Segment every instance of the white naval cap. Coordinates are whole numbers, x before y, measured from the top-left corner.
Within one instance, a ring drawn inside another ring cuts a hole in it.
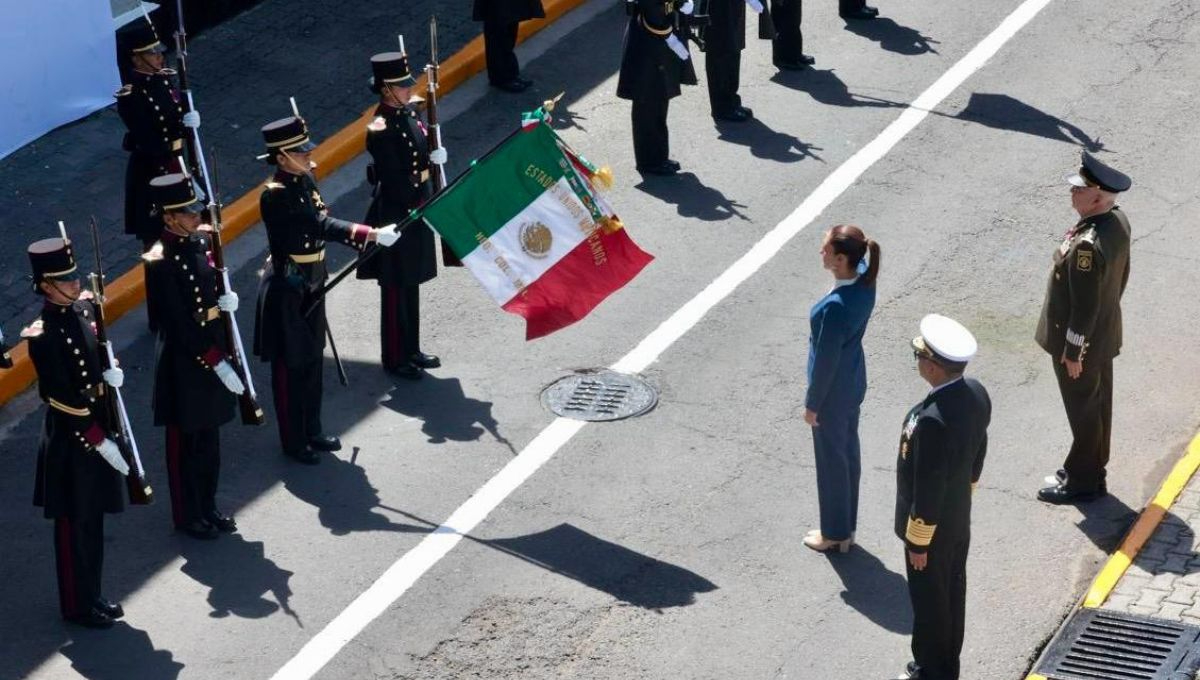
[[[953,319],[937,314],[928,314],[920,322],[920,336],[913,339],[912,344],[916,351],[930,357],[954,363],[966,363],[974,356],[978,348],[976,340],[969,330]]]

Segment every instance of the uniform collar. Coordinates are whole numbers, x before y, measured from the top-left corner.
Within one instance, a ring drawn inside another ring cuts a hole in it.
[[[835,290],[839,288],[855,284],[859,279],[858,275],[850,279],[836,279],[833,287]]]
[[[946,388],[961,382],[965,379],[962,375],[956,378],[931,389],[927,395],[927,400],[933,396],[938,392],[943,390]]]

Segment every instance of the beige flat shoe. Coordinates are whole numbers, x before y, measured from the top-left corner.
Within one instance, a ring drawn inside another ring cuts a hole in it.
[[[854,542],[853,538],[849,538],[841,541],[830,540],[825,538],[818,532],[806,535],[802,542],[807,547],[818,552],[827,552],[835,549],[841,553],[848,553]]]

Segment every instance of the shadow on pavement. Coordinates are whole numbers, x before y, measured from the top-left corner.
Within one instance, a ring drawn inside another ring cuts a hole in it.
[[[847,84],[834,73],[834,69],[807,69],[802,71],[779,71],[769,79],[773,82],[797,91],[806,93],[816,102],[828,106],[855,107],[902,108],[908,104],[851,93]]]
[[[133,678],[152,678],[156,680],[171,680],[178,677],[185,665],[173,659],[173,654],[168,650],[156,649],[148,634],[121,621],[109,630],[89,630],[77,629],[71,642],[59,651],[70,660],[74,671],[88,680],[129,680]]]
[[[1104,145],[1097,139],[1092,138],[1076,125],[1052,115],[1005,94],[973,92],[966,107],[953,117],[964,121],[973,122],[997,129],[1013,131],[1078,145],[1090,151],[1101,151]]]
[[[459,379],[438,377],[429,372],[420,381],[398,380],[388,397],[381,405],[398,413],[419,419],[422,423],[422,431],[426,436],[429,443],[439,444],[448,441],[466,442],[479,440],[485,433],[506,446],[516,455],[513,445],[499,433],[498,423],[492,414],[492,403],[469,397],[465,394]]]
[[[1113,495],[1109,494],[1100,499],[1086,503],[1081,503],[1075,506],[1082,516],[1076,526],[1104,553],[1112,553],[1119,546],[1121,541],[1137,517],[1138,512]]]
[[[199,541],[182,537],[180,554],[186,561],[181,569],[183,573],[209,589],[207,600],[212,609],[210,617],[221,618],[232,615],[244,618],[262,618],[281,610],[303,627],[299,617],[290,607],[291,590],[288,582],[293,574],[265,556],[264,542],[248,541],[239,534],[231,534],[214,541]]]
[[[844,588],[840,595],[844,602],[875,624],[891,632],[906,635],[912,632],[912,614],[905,577],[888,569],[879,558],[860,546],[855,546],[847,555],[830,555],[829,562],[840,578]]]
[[[703,221],[723,221],[735,216],[744,221],[749,220],[739,209],[748,206],[727,198],[719,190],[704,185],[694,173],[684,171],[673,177],[646,176],[634,188],[663,201],[677,206],[677,212],[681,217],[697,219]]]
[[[846,21],[845,30],[878,43],[881,49],[904,55],[939,54],[933,46],[940,42],[922,34],[919,30],[902,25],[887,17],[880,17],[869,21]]]
[[[782,163],[791,163],[810,158],[821,162],[825,162],[816,152],[824,148],[803,141],[792,135],[774,130],[757,117],[743,123],[719,126],[719,140],[747,147],[754,157]]]

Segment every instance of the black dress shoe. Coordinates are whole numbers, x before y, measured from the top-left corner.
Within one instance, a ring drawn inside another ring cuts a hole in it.
[[[638,172],[644,175],[675,176],[679,169],[678,165],[672,165],[669,161],[651,166],[637,166]]]
[[[308,447],[297,451],[284,451],[285,455],[299,462],[310,465],[315,465],[320,462],[320,458],[318,452]]]
[[[1094,490],[1072,489],[1062,484],[1043,488],[1038,491],[1038,499],[1044,502],[1057,505],[1070,504],[1093,501],[1107,494],[1100,488]]]
[[[668,159],[664,164],[675,169],[675,171],[679,171],[682,167],[679,162],[671,159]]]
[[[114,623],[114,619],[103,612],[93,607],[86,614],[68,617],[66,621],[89,628],[98,629],[104,629],[111,628]]]
[[[511,93],[520,93],[525,91],[530,86],[531,82],[529,81],[523,81],[520,79],[516,79],[503,83],[491,83],[492,86],[503,91]]]
[[[310,448],[320,451],[333,452],[340,450],[342,446],[340,439],[335,436],[329,435],[319,435],[310,438],[308,442]]]
[[[753,111],[748,107],[738,105],[737,109],[749,118],[753,118]]]
[[[409,356],[410,363],[422,369],[432,369],[441,367],[441,363],[439,357],[432,355],[419,352]]]
[[[182,526],[176,528],[194,539],[202,540],[211,540],[218,537],[218,531],[213,525],[202,519],[197,519]]]
[[[877,18],[879,13],[877,8],[869,6],[864,6],[861,8],[850,12],[839,14],[843,19],[854,20],[871,20]]]
[[[713,119],[718,121],[733,122],[739,123],[749,121],[752,117],[752,112],[744,107],[738,107],[729,111],[713,114]]]
[[[232,516],[224,515],[215,510],[206,516],[207,521],[220,532],[225,533],[231,533],[237,531],[237,525],[235,520]]]
[[[423,370],[418,366],[409,362],[393,368],[385,369],[388,373],[397,377],[408,380],[420,380],[424,374]]]
[[[123,608],[119,604],[113,603],[100,596],[95,603],[94,608],[114,620],[122,618],[124,614]]]
[[[790,60],[781,59],[774,62],[774,64],[779,70],[795,71],[799,71],[807,69],[815,64],[815,58],[808,55],[801,55],[798,59]]]
[[[533,85],[533,81],[529,79],[525,78],[519,75],[515,80],[523,84],[527,88]]]

